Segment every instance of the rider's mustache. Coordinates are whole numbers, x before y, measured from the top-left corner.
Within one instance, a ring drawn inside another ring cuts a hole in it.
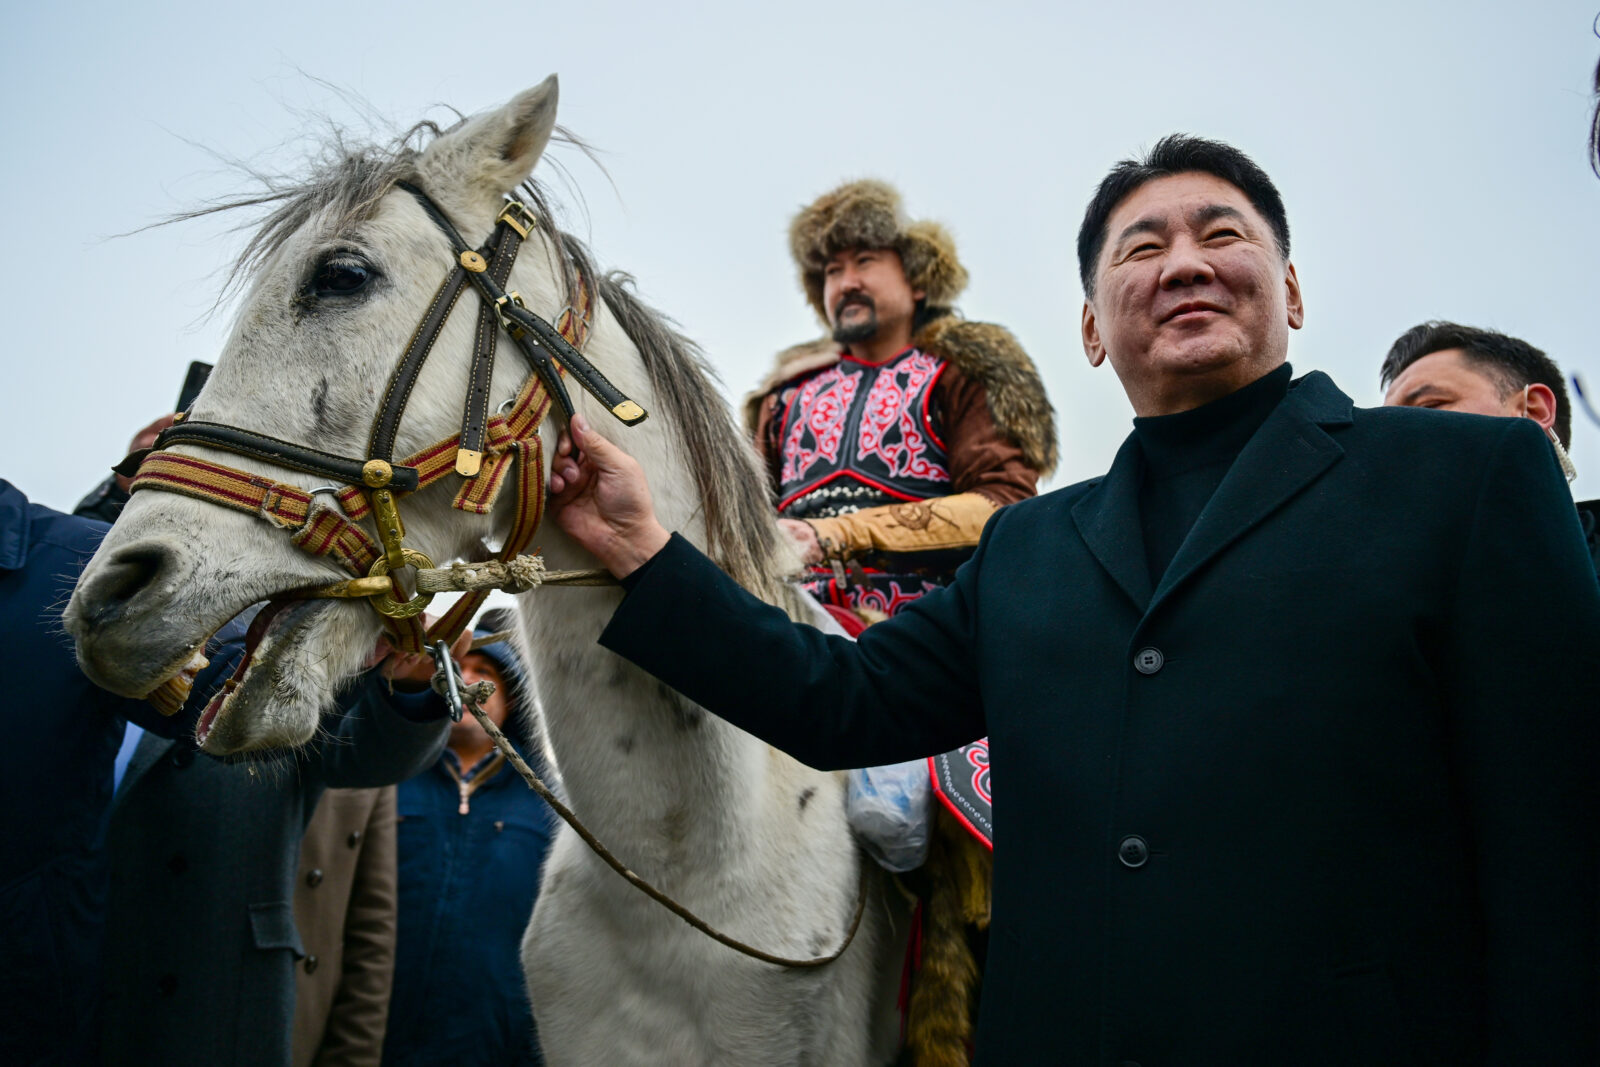
[[[875,303],[869,295],[861,292],[852,292],[844,295],[836,303],[834,309],[834,319],[838,319],[846,307],[854,304],[862,306],[875,313]]]

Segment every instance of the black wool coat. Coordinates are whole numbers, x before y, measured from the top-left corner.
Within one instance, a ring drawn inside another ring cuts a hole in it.
[[[1300,1065],[1596,1063],[1597,756],[1600,752],[1600,590],[1552,451],[1531,422],[1397,408],[1359,409],[1323,374],[1299,379],[1240,454],[1156,589],[1148,579],[1137,508],[1141,453],[1130,438],[1106,476],[1002,509],[954,583],[850,643],[795,624],[747,595],[678,537],[639,576],[601,641],[719,714],[819,768],[879,764],[940,752],[988,734],[997,780],[993,923],[977,1043],[980,1064]]]

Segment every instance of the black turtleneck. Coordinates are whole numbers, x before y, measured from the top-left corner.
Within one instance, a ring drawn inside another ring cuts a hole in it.
[[[1286,363],[1237,391],[1197,408],[1170,415],[1134,418],[1134,428],[1144,459],[1139,501],[1145,550],[1152,587],[1158,586],[1173,557],[1246,443],[1286,395],[1292,371]]]

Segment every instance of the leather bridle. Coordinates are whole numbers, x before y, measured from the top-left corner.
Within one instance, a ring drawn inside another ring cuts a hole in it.
[[[150,488],[178,493],[253,514],[290,533],[293,544],[314,555],[328,557],[352,573],[353,579],[298,592],[295,597],[363,597],[383,618],[397,649],[415,654],[439,639],[451,639],[477,611],[488,591],[466,594],[425,632],[418,618],[433,594],[408,596],[393,576],[404,567],[432,568],[432,559],[406,545],[396,496],[416,492],[454,472],[464,480],[452,505],[460,510],[489,514],[508,476],[514,473],[518,508],[499,558],[510,561],[529,544],[542,519],[545,496],[540,425],[554,402],[568,420],[575,411],[563,377],[572,377],[627,426],[644,420],[648,413],[624,395],[581,354],[595,300],[591,285],[583,277],[554,324],[527,309],[518,293],[504,289],[521,245],[538,221],[521,201],[507,200],[486,243],[472,250],[437,204],[418,185],[400,180],[395,186],[410,194],[448,239],[457,262],[438,289],[392,373],[372,425],[365,459],[342,456],[235,426],[184,418],[160,434],[152,449],[128,456],[117,471],[133,475],[130,493]],[[468,283],[480,293],[475,345],[459,433],[395,462],[394,444],[410,394],[440,332]],[[168,450],[174,444],[191,444],[233,452],[331,480],[334,484],[312,490]],[[497,339],[504,329],[533,367],[507,411],[490,415],[490,392]],[[358,522],[371,514],[378,536],[376,543]],[[316,494],[331,493],[339,507],[315,503]]]
[[[415,493],[454,472],[464,480],[452,504],[456,509],[489,514],[508,474],[515,476],[518,507],[498,559],[511,562],[530,543],[542,519],[546,494],[539,427],[554,401],[569,420],[574,410],[562,377],[571,376],[628,426],[646,419],[645,410],[622,394],[582,354],[595,296],[583,277],[554,325],[526,309],[519,294],[504,290],[519,247],[537,222],[529,208],[508,199],[486,244],[471,250],[433,200],[415,184],[402,181],[395,185],[409,193],[450,240],[457,263],[439,288],[390,377],[371,430],[366,459],[345,457],[238,427],[183,418],[159,435],[152,449],[132,454],[116,468],[133,478],[129,492],[154,489],[178,493],[256,515],[291,534],[293,544],[314,555],[329,557],[353,573],[353,579],[291,593],[296,598],[364,597],[383,618],[397,650],[420,654],[431,647],[458,702],[451,713],[460,718],[459,678],[449,670],[446,645],[476,613],[489,591],[467,592],[425,632],[418,618],[433,594],[406,597],[393,575],[402,567],[433,568],[430,557],[406,546],[395,494]],[[481,294],[475,348],[460,432],[394,463],[393,445],[409,396],[439,333],[469,281]],[[702,933],[750,957],[788,968],[817,968],[839,959],[860,930],[869,895],[868,867],[863,865],[850,927],[832,953],[805,960],[765,953],[716,929],[622,864],[533,773],[498,727],[473,700],[473,714],[526,781],[614,871]],[[339,482],[312,491],[166,449],[180,442],[229,451]],[[489,394],[497,336],[504,328],[533,366],[508,410],[489,416]],[[377,527],[376,543],[357,522],[371,515]],[[324,490],[336,499],[339,509],[313,501]]]

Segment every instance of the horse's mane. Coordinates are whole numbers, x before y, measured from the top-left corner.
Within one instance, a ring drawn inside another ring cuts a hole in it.
[[[554,224],[553,201],[545,185],[530,178],[519,191],[536,211],[541,231],[554,250],[568,292],[575,290],[578,277],[587,279],[638,351],[651,381],[657,408],[653,415],[670,423],[696,485],[707,532],[707,551],[733,578],[757,595],[796,611],[791,588],[781,579],[791,563],[774,520],[774,507],[753,450],[741,434],[702,350],[635,294],[630,275],[598,271],[584,243]],[[450,129],[425,121],[386,143],[353,142],[335,127],[300,173],[287,175],[240,167],[258,185],[254,191],[209,203],[171,217],[172,222],[243,209],[265,209],[229,271],[223,294],[235,290],[278,252],[290,236],[314,220],[327,219],[336,230],[368,218],[397,181],[416,178],[416,162],[427,144]],[[587,150],[581,141],[558,126],[554,139]]]

